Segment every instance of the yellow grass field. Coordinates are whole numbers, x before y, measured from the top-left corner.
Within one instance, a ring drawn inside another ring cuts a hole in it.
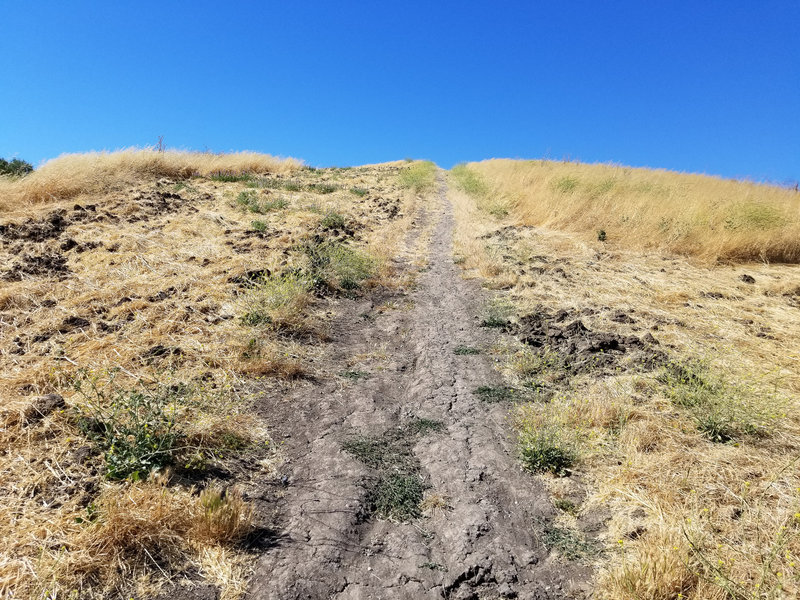
[[[565,376],[563,365],[575,359],[557,347],[538,348],[510,342],[495,349],[499,365],[516,386],[547,391],[543,401],[520,402],[512,414],[523,458],[543,449],[574,462],[572,477],[536,474],[551,491],[564,528],[580,538],[591,515],[606,514],[607,528],[600,538],[604,551],[595,557],[597,597],[615,599],[699,599],[790,598],[800,593],[800,413],[797,402],[800,397],[800,272],[797,263],[799,194],[791,190],[700,176],[611,166],[535,161],[493,160],[456,167],[451,176],[456,218],[456,258],[467,277],[479,277],[494,291],[512,322],[524,315],[538,315],[557,328],[578,320],[590,330],[621,336],[653,336],[667,363],[651,369],[632,366],[586,368]]]
[[[132,594],[152,598],[166,581],[189,569],[219,588],[224,599],[241,595],[250,559],[236,543],[251,530],[251,511],[235,487],[224,490],[203,484],[208,471],[234,468],[239,456],[250,460],[249,475],[238,484],[273,478],[282,454],[264,424],[249,408],[254,387],[274,377],[290,380],[314,375],[314,358],[322,352],[337,294],[396,284],[390,259],[411,222],[416,195],[397,182],[405,163],[345,169],[310,170],[298,162],[251,153],[220,155],[148,150],[61,156],[22,179],[0,179],[0,266],[0,500],[0,598],[85,598]],[[148,478],[148,470],[168,457],[171,466]],[[37,404],[35,397],[57,400]]]
[[[488,160],[468,167],[483,178],[485,201],[493,203],[497,210],[508,210],[521,225],[534,225],[576,233],[595,239],[602,230],[608,242],[623,248],[665,250],[710,261],[725,260],[744,260],[793,263],[800,261],[800,195],[795,190],[701,175],[690,175],[666,171],[610,165],[547,161]]]

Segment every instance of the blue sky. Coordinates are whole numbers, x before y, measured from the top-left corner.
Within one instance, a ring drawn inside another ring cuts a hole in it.
[[[74,2],[33,1],[0,3],[0,157],[20,157],[36,164],[62,153],[155,144],[161,134],[169,147],[219,151],[248,149],[301,158],[313,165],[350,165],[412,157],[432,159],[442,166],[490,157],[559,158],[614,162],[782,182],[800,178],[800,1],[791,1],[539,2],[212,2],[200,1]]]

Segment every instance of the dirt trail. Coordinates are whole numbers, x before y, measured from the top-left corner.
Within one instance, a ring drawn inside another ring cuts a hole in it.
[[[485,298],[477,283],[462,280],[452,258],[453,216],[442,177],[435,205],[417,219],[417,232],[432,218],[436,223],[429,249],[429,268],[419,275],[417,288],[402,299],[413,302],[411,310],[375,310],[387,297],[348,301],[333,327],[332,371],[347,369],[347,358],[381,349],[381,364],[367,378],[352,382],[339,378],[303,384],[264,400],[263,410],[277,436],[284,436],[287,456],[285,487],[265,491],[259,506],[276,511],[269,525],[274,534],[257,567],[248,597],[269,599],[330,598],[343,599],[390,598],[578,598],[586,596],[587,568],[558,559],[543,547],[539,534],[555,512],[544,489],[517,465],[507,423],[508,405],[483,403],[473,392],[477,386],[502,383],[487,356],[455,354],[457,346],[488,348],[497,333],[479,326],[478,313]],[[341,448],[346,441],[357,435],[389,438],[430,487],[426,494],[440,498],[439,507],[410,522],[401,523],[369,516],[369,490],[375,486],[377,470]],[[443,428],[423,434],[405,433],[416,418],[442,422]]]

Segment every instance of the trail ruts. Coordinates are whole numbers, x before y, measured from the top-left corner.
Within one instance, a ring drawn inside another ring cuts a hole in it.
[[[480,326],[477,318],[484,295],[475,283],[462,280],[451,254],[453,216],[442,177],[434,205],[416,220],[418,230],[425,219],[437,220],[429,250],[429,269],[420,273],[417,288],[406,297],[414,303],[410,310],[373,311],[380,299],[351,301],[334,324],[333,372],[345,368],[345,359],[385,344],[386,359],[367,379],[348,384],[337,378],[288,390],[285,395],[271,394],[262,407],[278,434],[286,436],[288,485],[283,496],[274,502],[276,540],[260,559],[249,590],[249,599],[519,598],[532,599],[585,597],[587,568],[559,560],[545,549],[540,539],[543,525],[555,515],[544,489],[517,465],[507,423],[508,405],[483,403],[473,392],[477,386],[502,383],[485,355],[456,355],[456,346],[488,347],[496,334]],[[379,436],[416,418],[442,421],[442,431],[414,436],[412,450],[430,494],[439,495],[447,504],[408,524],[372,518],[366,512],[367,489],[375,480],[375,472],[341,447],[353,435]]]

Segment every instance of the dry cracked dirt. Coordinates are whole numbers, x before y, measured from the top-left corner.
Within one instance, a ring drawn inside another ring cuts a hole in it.
[[[283,384],[263,395],[258,406],[277,439],[282,439],[286,459],[281,477],[264,485],[248,499],[256,505],[262,532],[262,551],[247,596],[254,599],[481,598],[583,598],[589,596],[590,567],[555,556],[543,545],[543,533],[556,514],[545,488],[519,466],[508,422],[508,405],[483,401],[475,391],[478,387],[502,385],[502,378],[485,352],[502,333],[482,326],[479,314],[489,295],[476,282],[463,279],[452,255],[454,218],[444,179],[440,175],[433,205],[421,208],[396,267],[418,272],[415,286],[404,292],[381,291],[369,297],[345,300],[332,328],[329,378]],[[427,266],[413,266],[409,253],[419,240],[427,241]]]

